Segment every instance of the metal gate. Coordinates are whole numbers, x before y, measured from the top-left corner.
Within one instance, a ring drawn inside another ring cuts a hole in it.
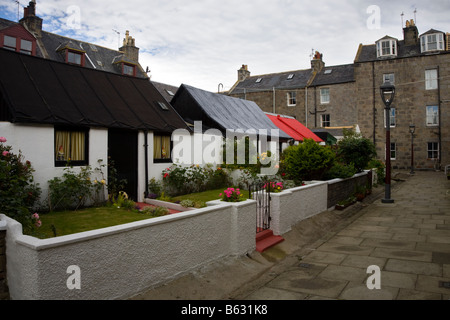
[[[257,183],[249,186],[249,199],[256,200],[257,205],[256,206],[256,232],[258,233],[268,229],[270,229],[270,223],[271,219],[270,214],[270,201],[271,199],[269,190],[265,187],[269,184],[267,183]]]

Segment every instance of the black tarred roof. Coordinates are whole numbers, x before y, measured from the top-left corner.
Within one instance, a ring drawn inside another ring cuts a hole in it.
[[[107,72],[90,69],[8,51],[0,48],[0,63],[1,67],[0,80],[0,112],[1,120],[22,123],[32,123],[117,128],[140,130],[149,130],[169,133],[178,128],[187,128],[184,121],[148,79],[130,77]],[[164,104],[163,108],[160,103]]]

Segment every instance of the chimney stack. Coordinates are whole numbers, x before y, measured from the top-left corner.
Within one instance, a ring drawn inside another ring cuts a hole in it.
[[[238,71],[238,81],[243,81],[250,77],[250,71],[248,71],[248,66],[246,65],[242,65],[242,66]]]
[[[129,31],[127,29],[125,37],[123,41],[123,45],[119,50],[119,51],[124,52],[125,55],[130,59],[137,63],[139,62],[139,50],[140,49],[135,46],[135,39],[133,38],[129,35]]]
[[[404,36],[404,40],[405,46],[409,46],[418,45],[419,43],[419,39],[418,28],[417,28],[413,19],[410,20],[406,22],[406,26],[403,30]]]
[[[20,23],[24,26],[32,33],[37,37],[41,37],[42,25],[43,20],[40,18],[36,16],[36,2],[37,1],[33,0],[31,2],[30,0],[28,7],[24,7],[24,17],[18,22]]]
[[[325,66],[325,63],[323,61],[323,54],[319,53],[320,52],[316,51],[314,56],[312,60],[311,61],[311,66],[313,70],[313,71],[318,72]]]

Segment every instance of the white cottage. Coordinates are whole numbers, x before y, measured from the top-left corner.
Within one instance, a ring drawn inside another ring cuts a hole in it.
[[[126,191],[134,200],[143,201],[147,188],[147,183],[151,177],[158,177],[171,160],[171,134],[176,129],[188,129],[184,121],[148,79],[111,73],[27,55],[0,48],[0,63],[2,71],[0,75],[0,136],[5,136],[15,152],[21,151],[25,158],[30,161],[36,171],[34,177],[43,190],[43,198],[47,193],[47,181],[61,175],[68,161],[74,168],[89,165],[93,168],[107,163],[108,156],[114,160],[120,178],[128,179]]]

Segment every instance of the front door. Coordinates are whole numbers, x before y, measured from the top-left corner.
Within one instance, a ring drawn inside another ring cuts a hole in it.
[[[121,191],[125,191],[132,200],[137,201],[138,167],[138,132],[136,131],[109,129],[108,134],[108,157],[113,161],[115,169],[117,170],[117,175],[116,177],[118,181],[125,179],[127,182],[125,186]],[[108,172],[109,176],[110,172]]]

